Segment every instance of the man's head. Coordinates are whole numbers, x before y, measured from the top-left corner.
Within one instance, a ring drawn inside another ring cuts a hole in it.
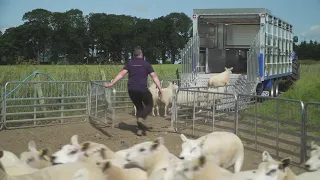
[[[135,58],[142,58],[143,56],[142,50],[140,46],[138,46],[134,48],[134,50],[133,54]]]

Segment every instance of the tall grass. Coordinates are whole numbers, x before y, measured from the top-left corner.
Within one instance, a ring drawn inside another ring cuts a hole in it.
[[[104,71],[107,79],[111,79],[118,74],[117,73],[124,67],[120,65],[100,65],[102,66],[94,65],[17,65],[15,66],[0,66],[0,85],[4,85],[7,81],[21,81],[27,76],[36,71],[44,72],[57,81],[81,81],[98,80],[102,80],[100,69]],[[176,68],[180,68],[180,65],[169,65],[163,64],[165,65],[153,65],[154,70],[160,76],[175,76],[175,72]],[[41,77],[41,80],[48,80],[44,77]]]

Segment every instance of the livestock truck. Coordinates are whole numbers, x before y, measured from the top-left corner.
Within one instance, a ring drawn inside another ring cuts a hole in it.
[[[193,35],[181,53],[181,61],[182,67],[180,76],[181,80],[181,86],[186,87],[191,85],[200,86],[207,86],[207,82],[210,77],[217,73],[223,72],[225,67],[233,67],[233,74],[231,75],[230,82],[235,87],[232,93],[251,94],[255,93],[264,96],[277,96],[279,92],[279,81],[283,79],[298,80],[300,75],[298,58],[293,50],[293,43],[298,41],[298,37],[293,35],[293,26],[284,20],[272,14],[270,10],[263,8],[234,8],[230,9],[193,9]]]

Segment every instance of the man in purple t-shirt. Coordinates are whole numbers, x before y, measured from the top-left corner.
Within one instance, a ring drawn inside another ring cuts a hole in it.
[[[125,74],[129,73],[128,78],[129,76],[128,85],[128,92],[130,97],[132,101],[136,107],[137,111],[136,115],[137,117],[138,130],[137,135],[142,136],[140,135],[145,135],[145,132],[148,128],[143,122],[151,111],[152,111],[153,103],[152,95],[148,89],[147,83],[148,75],[152,77],[159,90],[159,95],[163,94],[162,93],[160,82],[150,63],[149,63],[143,59],[143,54],[141,49],[138,45],[134,50],[133,54],[135,58],[129,61],[123,69],[119,73],[114,79],[112,83],[107,84],[106,82],[103,87],[110,87],[114,85],[118,81],[123,78]]]

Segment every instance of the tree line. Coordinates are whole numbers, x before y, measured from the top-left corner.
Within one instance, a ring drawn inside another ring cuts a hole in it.
[[[298,45],[294,44],[294,48],[293,48],[297,55],[300,60],[315,60],[320,61],[320,44],[319,42],[310,40],[309,42],[305,41],[303,41],[299,44]]]
[[[179,59],[179,53],[192,35],[192,20],[185,14],[176,12],[154,19],[147,19],[134,17],[127,15],[120,15],[101,13],[91,13],[85,16],[82,11],[78,9],[74,9],[64,12],[53,12],[43,9],[35,9],[24,14],[22,18],[24,22],[22,25],[10,28],[3,32],[0,31],[0,64],[12,64],[31,63],[38,64],[42,63],[57,64],[61,63],[78,64],[106,64],[112,63],[119,64],[122,60],[126,61],[131,58],[129,55],[133,48],[138,45],[142,46],[145,56],[152,64],[156,64],[160,60],[165,61],[169,59],[169,63],[174,63],[176,59]],[[299,59],[307,59],[320,60],[320,44],[315,41],[305,42],[294,45],[294,49],[299,57]]]
[[[37,64],[45,62],[52,63],[87,64],[108,63],[119,63],[123,60],[127,61],[134,47],[138,45],[143,48],[144,54],[149,61],[154,64],[159,60],[165,60],[170,59],[173,64],[179,53],[179,49],[183,49],[191,34],[192,21],[185,13],[173,13],[154,19],[146,19],[134,17],[127,15],[120,15],[101,13],[91,13],[85,16],[82,11],[78,9],[74,9],[64,12],[53,12],[43,9],[36,9],[24,14],[22,18],[24,22],[22,25],[7,29],[4,33],[0,33],[0,64],[12,64],[23,63],[27,61],[32,61]]]

